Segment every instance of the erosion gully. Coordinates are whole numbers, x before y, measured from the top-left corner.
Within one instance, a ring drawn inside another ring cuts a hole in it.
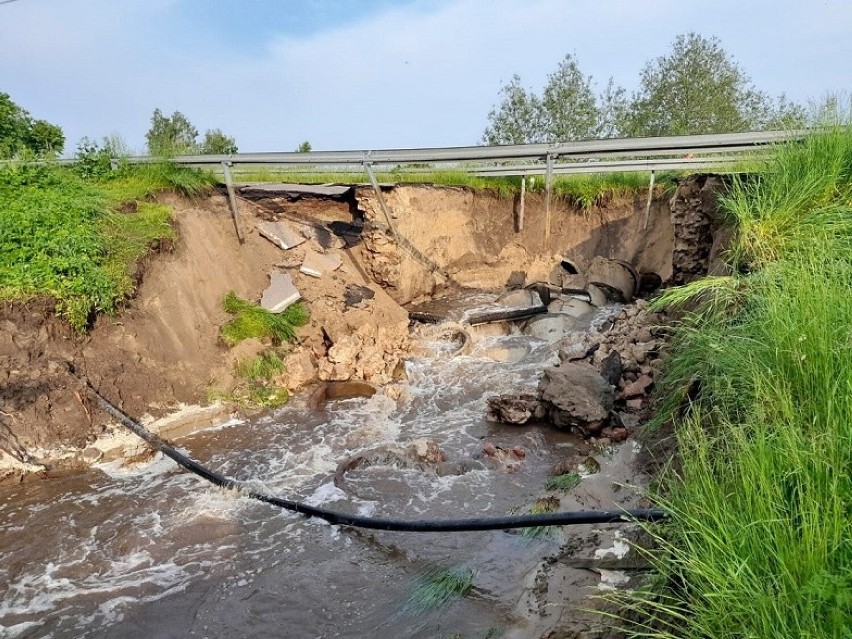
[[[373,532],[342,528],[281,511],[203,482],[162,457],[146,465],[127,469],[107,463],[82,474],[0,489],[0,636],[7,637],[487,637],[529,637],[574,623],[572,604],[603,590],[630,584],[623,573],[595,568],[593,560],[624,555],[624,524],[554,529],[538,537],[503,531],[443,534]],[[632,442],[596,451],[571,435],[545,426],[520,427],[485,422],[487,396],[536,386],[541,370],[558,359],[550,344],[517,334],[478,337],[468,355],[450,356],[451,344],[423,339],[421,355],[407,362],[408,381],[397,400],[381,392],[371,397],[330,402],[317,408],[300,396],[282,409],[256,419],[228,422],[177,443],[194,458],[263,490],[344,511],[404,518],[454,518],[526,512],[535,498],[550,494],[560,498],[561,510],[634,507],[643,481],[633,462],[638,447]],[[347,474],[347,493],[334,486],[333,475],[340,460],[360,452],[407,446],[419,437],[435,441],[446,456],[445,473],[394,464],[363,465]],[[425,576],[446,569],[469,571],[474,577],[470,591],[433,607],[420,594]],[[586,476],[571,492],[549,493],[544,488],[552,464],[568,459],[582,460],[591,453],[600,464],[600,472]],[[512,453],[482,454],[487,442],[502,450],[523,447],[524,457]],[[597,321],[613,309],[601,309]]]

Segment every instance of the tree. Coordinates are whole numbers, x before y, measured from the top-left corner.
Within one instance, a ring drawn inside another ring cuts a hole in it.
[[[155,109],[151,119],[151,126],[146,135],[148,154],[156,156],[191,155],[202,154],[225,155],[236,153],[238,149],[234,138],[228,136],[218,128],[206,130],[201,144],[197,142],[199,131],[182,112],[176,111],[169,117],[163,115],[160,109]]]
[[[502,100],[499,106],[491,110],[488,115],[489,124],[486,128],[482,138],[487,145],[507,144],[519,144],[545,141],[547,134],[543,109],[540,99],[532,92],[528,92],[522,87],[520,76],[514,75],[509,83],[500,89]]]
[[[598,118],[596,130],[594,137],[603,139],[621,137],[627,116],[628,102],[625,89],[616,85],[611,76],[606,86],[598,97]]]
[[[783,100],[775,101],[754,87],[750,79],[722,46],[716,37],[706,38],[694,32],[676,37],[671,53],[648,62],[641,73],[639,90],[632,96],[624,124],[625,132],[631,136],[648,136],[735,132],[766,128],[774,124],[793,120],[803,113],[800,108]]]
[[[238,149],[234,138],[226,135],[219,128],[215,129],[210,129],[205,132],[204,139],[199,150],[202,154],[219,155],[228,155],[237,153]]]
[[[300,153],[310,153],[312,150],[312,146],[309,141],[305,140],[296,147],[295,152]]]
[[[489,123],[482,137],[486,144],[518,144],[536,142],[553,142],[614,136],[619,132],[624,115],[626,101],[624,89],[616,86],[611,78],[601,96],[595,95],[593,78],[582,73],[574,56],[568,54],[560,63],[555,72],[549,75],[541,97],[523,87],[519,76],[514,75],[511,81],[500,90],[501,103],[488,114]]]
[[[600,112],[593,89],[593,79],[581,72],[575,58],[569,54],[560,63],[556,71],[548,76],[548,80],[543,92],[541,103],[543,111],[542,117],[544,121],[546,141],[557,141],[595,138],[600,117]]]
[[[151,120],[151,127],[146,134],[147,146],[150,155],[161,156],[167,156],[192,153],[196,151],[196,142],[198,131],[181,112],[176,111],[169,117],[164,116],[159,108],[154,110]]]
[[[8,94],[0,92],[0,157],[8,158],[30,153],[40,156],[61,153],[64,148],[65,137],[61,128],[44,120],[34,120],[28,112],[13,102]]]

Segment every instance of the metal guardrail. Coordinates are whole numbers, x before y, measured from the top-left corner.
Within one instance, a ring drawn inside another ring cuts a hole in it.
[[[805,136],[806,130],[788,132],[779,131],[744,133],[594,140],[546,144],[371,150],[265,153],[245,153],[229,155],[187,155],[174,157],[170,160],[178,164],[198,166],[220,165],[223,161],[236,165],[319,166],[348,165],[357,167],[369,162],[373,165],[399,165],[417,163],[502,162],[541,162],[549,158],[568,158],[585,159],[607,157],[647,157],[665,155],[714,154],[740,152]],[[149,156],[127,158],[132,163],[154,161]]]
[[[425,172],[450,168],[481,176],[521,176],[520,207],[522,211],[527,176],[544,174],[545,200],[545,242],[549,240],[551,224],[551,207],[554,175],[563,174],[627,172],[650,172],[648,208],[651,200],[656,170],[718,169],[736,164],[736,154],[803,137],[808,131],[778,131],[701,135],[575,141],[561,143],[438,148],[269,153],[248,153],[229,155],[179,156],[169,160],[180,165],[204,168],[221,167],[231,201],[232,214],[237,218],[236,197],[232,176],[241,167],[264,167],[281,170],[281,179],[286,179],[287,173],[348,173],[366,172],[392,232],[396,236],[389,212],[376,177],[376,169],[393,170],[404,167],[407,172]],[[149,157],[134,157],[127,160],[132,163],[156,161]]]

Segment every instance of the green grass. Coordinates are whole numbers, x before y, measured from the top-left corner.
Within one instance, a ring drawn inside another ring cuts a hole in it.
[[[415,581],[405,607],[407,611],[416,614],[420,614],[444,608],[454,601],[464,597],[471,591],[475,572],[471,569],[464,567],[450,569],[434,568],[419,576]]]
[[[738,181],[723,205],[739,231],[730,255],[734,266],[748,265],[750,269],[727,280],[693,288],[692,304],[677,331],[661,388],[663,403],[660,418],[675,422],[680,460],[679,471],[670,470],[662,477],[660,501],[672,514],[671,523],[653,530],[660,548],[651,556],[660,577],[647,588],[628,597],[627,605],[642,622],[632,628],[636,636],[695,639],[739,639],[766,637],[849,638],[852,634],[852,356],[852,221],[852,131],[835,128],[799,144],[783,145],[758,179]],[[690,299],[689,291],[674,295],[681,303]]]
[[[214,391],[209,399],[217,399],[235,403],[245,407],[275,408],[285,404],[289,399],[289,394],[286,389],[275,384],[274,378],[285,371],[284,363],[280,355],[274,350],[270,350],[253,357],[239,360],[235,365],[235,374],[241,380],[231,392]]]
[[[268,381],[284,371],[284,363],[280,356],[274,351],[259,354],[257,357],[243,359],[237,362],[235,369],[238,376],[250,382],[261,382]]]
[[[281,313],[272,313],[255,304],[241,299],[233,292],[229,292],[223,300],[223,309],[234,317],[220,329],[220,336],[227,345],[233,346],[246,339],[269,339],[276,345],[296,339],[295,328],[308,322],[308,313],[304,304],[298,303],[294,304]]]
[[[617,199],[647,194],[649,179],[648,173],[638,172],[587,174],[556,176],[553,183],[553,196],[583,210],[607,204]],[[417,172],[395,171],[377,173],[376,178],[381,183],[408,184],[432,184],[442,186],[456,186],[494,192],[500,197],[509,198],[520,192],[521,177],[479,177],[463,171],[425,169]],[[310,184],[343,183],[363,184],[369,182],[365,172],[322,172],[318,173],[262,170],[238,174],[238,180],[248,182],[286,182]],[[662,195],[674,188],[678,174],[671,172],[661,172],[656,179],[655,194]],[[527,177],[527,189],[531,192],[544,193],[544,176]]]
[[[185,169],[155,166],[129,167],[105,177],[83,177],[72,169],[55,165],[29,166],[12,164],[0,168],[0,292],[1,300],[22,301],[37,297],[49,297],[55,299],[57,312],[79,331],[84,331],[97,313],[115,313],[123,301],[133,294],[136,284],[135,263],[160,242],[174,237],[168,208],[144,200],[152,194],[167,189],[198,191],[200,181],[209,183],[211,178]]]
[[[567,473],[551,477],[544,486],[548,490],[570,491],[581,483],[582,479],[579,474],[573,473]]]

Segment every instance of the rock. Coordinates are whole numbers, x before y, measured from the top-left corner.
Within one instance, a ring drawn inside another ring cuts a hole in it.
[[[511,451],[516,457],[521,458],[525,458],[525,451],[524,447],[516,446],[511,449]]]
[[[487,456],[492,457],[496,457],[498,454],[498,448],[494,444],[490,442],[486,442],[482,448],[482,452]]]
[[[577,463],[573,460],[562,460],[551,467],[548,473],[552,476],[557,476],[576,472]]]
[[[375,298],[375,291],[368,287],[352,284],[348,284],[344,292],[344,302],[347,307],[357,306],[365,300],[369,300]]]
[[[283,385],[290,390],[294,390],[313,382],[316,381],[318,372],[316,363],[309,352],[302,350],[298,350],[287,355],[284,361]]]
[[[637,363],[641,364],[641,363],[645,362],[649,355],[651,353],[655,350],[657,345],[653,342],[641,342],[632,347],[632,354]]]
[[[635,399],[630,399],[625,402],[627,410],[637,411],[642,409],[643,403],[643,398],[633,398]]]
[[[261,300],[261,306],[265,309],[273,313],[281,313],[301,298],[301,294],[293,283],[290,275],[274,271],[270,275],[270,284],[263,292]]]
[[[636,341],[639,343],[650,342],[654,339],[651,331],[648,327],[644,327],[639,330],[636,334]]]
[[[589,365],[570,363],[564,363],[558,366],[546,369],[539,385],[539,397],[550,405],[550,416],[556,426],[577,427],[587,432],[592,432],[600,427],[608,415],[614,404],[614,392],[610,384]]]
[[[283,222],[277,221],[275,222],[261,222],[257,227],[260,235],[264,237],[280,248],[287,250],[292,248],[306,241],[304,237],[294,231],[287,225]]]
[[[410,447],[409,451],[413,458],[418,461],[433,464],[441,463],[445,458],[444,454],[433,440],[422,438],[414,441]]]
[[[537,396],[530,394],[506,394],[488,398],[486,420],[493,422],[499,422],[513,424],[525,424],[531,419],[541,419],[546,414],[543,407]]]
[[[626,386],[625,387],[622,392],[622,396],[627,399],[637,397],[646,394],[647,390],[653,383],[653,378],[647,375],[640,375],[637,379]]]
[[[621,357],[617,351],[613,351],[601,361],[600,374],[611,386],[617,386],[623,372]]]
[[[599,351],[600,345],[588,332],[575,332],[567,335],[556,343],[559,359],[563,362],[567,361],[569,362],[584,359],[594,354]]]
[[[593,457],[589,456],[579,465],[577,469],[581,475],[587,475],[596,474],[600,472],[600,465],[598,461]]]
[[[624,441],[628,438],[629,434],[626,428],[619,426],[608,428],[603,430],[603,434],[607,437],[613,442],[620,442]]]
[[[579,330],[583,327],[583,323],[575,317],[559,313],[547,313],[529,320],[523,330],[524,334],[552,343],[559,341],[565,334],[571,331]]]
[[[335,253],[324,254],[311,250],[307,250],[300,269],[301,273],[315,277],[322,277],[324,273],[330,272],[335,270],[341,266],[343,260]]]

